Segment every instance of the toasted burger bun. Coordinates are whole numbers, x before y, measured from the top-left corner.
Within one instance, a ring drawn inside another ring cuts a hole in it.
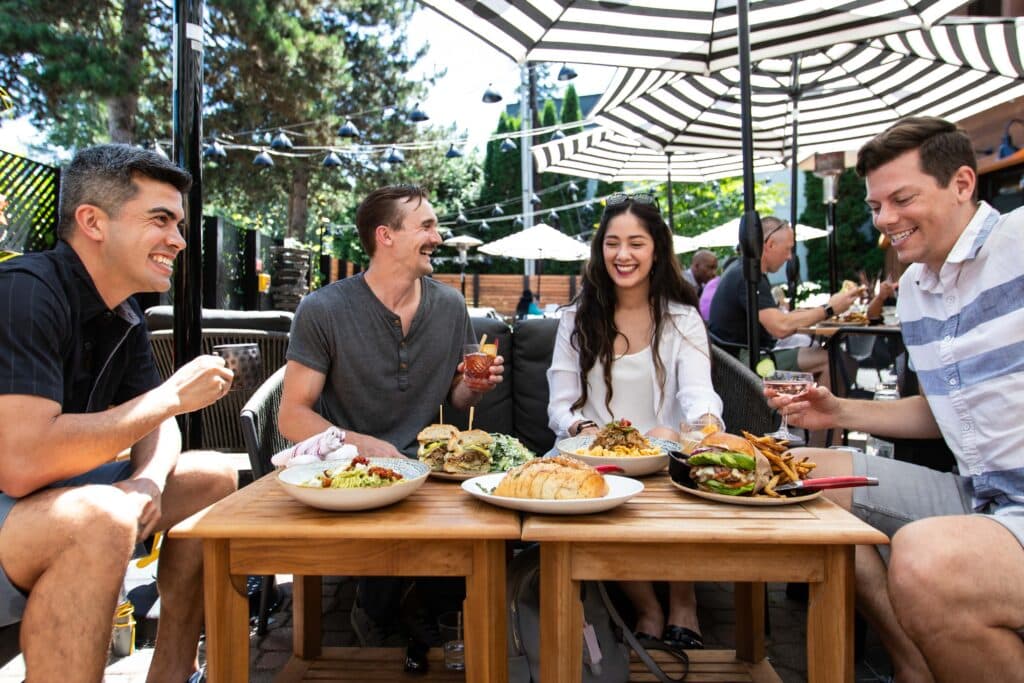
[[[436,441],[447,441],[458,432],[457,428],[452,425],[435,423],[428,426],[418,433],[417,439],[421,444],[425,444]]]
[[[725,432],[715,432],[704,437],[697,447],[712,447],[742,453],[756,459],[760,454],[753,444],[743,437]]]
[[[451,439],[459,431],[454,426],[445,424],[432,424],[421,431],[417,437],[420,444],[418,451],[418,459],[429,465],[432,470],[438,471],[443,470],[444,461],[448,453],[448,446]]]

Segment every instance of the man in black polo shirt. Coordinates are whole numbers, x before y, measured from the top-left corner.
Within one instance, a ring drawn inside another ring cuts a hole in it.
[[[860,289],[833,294],[827,306],[787,311],[780,309],[772,296],[767,274],[778,270],[790,259],[795,242],[795,234],[789,223],[773,216],[762,218],[764,242],[761,260],[761,276],[757,286],[758,300],[759,343],[763,352],[771,351],[778,340],[794,334],[797,329],[818,323],[836,314],[845,312],[860,295]],[[747,287],[740,262],[736,261],[723,273],[711,304],[709,322],[710,333],[718,339],[735,344],[747,345]],[[816,345],[810,347],[781,349],[773,353],[777,370],[797,370],[814,373],[816,382],[825,386],[829,384],[828,355],[824,348]],[[747,350],[743,349],[739,354],[742,361],[747,363]]]
[[[184,218],[182,195],[192,183],[189,175],[156,154],[122,145],[104,145],[79,151],[62,177],[58,247],[51,251],[21,256],[0,265],[0,493],[0,625],[21,620],[21,642],[28,681],[96,681],[102,677],[118,591],[136,542],[170,526],[235,490],[235,472],[198,453],[183,454],[175,416],[205,407],[227,393],[233,376],[219,357],[201,356],[160,384],[139,307],[129,298],[135,292],[168,290],[174,257],[186,246],[179,229]],[[201,547],[194,540],[166,539],[160,554],[161,620],[149,680],[181,682],[197,671],[196,649],[202,623]],[[116,455],[130,449],[130,459],[115,460]]]

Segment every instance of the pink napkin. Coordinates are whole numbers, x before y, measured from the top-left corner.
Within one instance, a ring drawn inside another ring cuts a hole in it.
[[[310,437],[295,445],[279,452],[272,457],[272,464],[277,467],[290,466],[320,461],[339,460],[353,457],[359,453],[352,444],[345,444],[346,432],[336,427],[331,427],[323,432]]]

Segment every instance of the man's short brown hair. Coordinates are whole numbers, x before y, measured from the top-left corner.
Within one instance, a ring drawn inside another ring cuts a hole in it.
[[[967,166],[976,172],[977,168],[975,155],[971,141],[965,132],[949,121],[935,117],[909,117],[899,121],[862,146],[858,153],[856,172],[861,177],[909,151],[918,150],[921,171],[934,178],[941,187],[947,187],[957,169]]]
[[[404,214],[399,204],[418,198],[420,203],[428,199],[427,192],[419,186],[410,184],[402,184],[380,188],[370,193],[357,208],[356,217],[356,225],[362,247],[369,258],[373,258],[376,249],[375,230],[379,225],[386,225],[396,230],[401,230]]]
[[[60,191],[58,237],[67,240],[75,227],[75,213],[80,204],[96,205],[112,217],[116,217],[122,206],[138,193],[139,188],[134,181],[135,176],[141,176],[172,185],[182,194],[188,192],[192,183],[191,174],[153,151],[122,144],[103,144],[83,149],[77,153],[62,174]]]

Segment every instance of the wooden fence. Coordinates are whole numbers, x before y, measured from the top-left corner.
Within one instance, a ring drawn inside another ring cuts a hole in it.
[[[578,291],[580,280],[579,275],[552,275],[534,276],[495,274],[467,274],[465,281],[465,297],[468,304],[495,308],[500,314],[508,316],[514,315],[517,304],[522,295],[523,289],[528,286],[536,296],[539,292],[538,305],[542,308],[549,304],[556,304],[560,305],[568,303]],[[434,279],[460,289],[460,276],[456,274],[434,274]]]
[[[513,316],[524,288],[529,287],[535,296],[539,294],[538,305],[542,308],[549,304],[565,305],[575,296],[580,286],[580,275],[555,275],[531,276],[504,274],[466,274],[464,292],[467,303],[472,306],[492,307],[504,316]],[[357,274],[361,270],[350,262],[331,259],[328,282]],[[434,273],[433,279],[461,290],[460,274]]]

